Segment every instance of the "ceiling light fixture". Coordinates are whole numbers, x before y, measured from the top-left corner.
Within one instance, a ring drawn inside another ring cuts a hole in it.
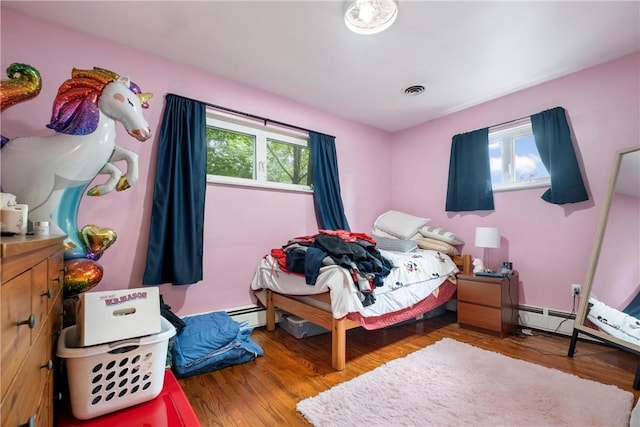
[[[393,24],[397,17],[398,11],[397,0],[348,0],[345,5],[345,11],[344,18],[346,26],[352,31],[358,34],[370,35],[378,33],[388,28]]]

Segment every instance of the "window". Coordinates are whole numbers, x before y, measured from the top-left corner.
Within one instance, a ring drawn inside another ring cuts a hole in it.
[[[279,129],[269,128],[262,125],[208,112],[207,117],[206,139],[207,143],[207,180],[211,182],[302,191],[311,191],[311,180],[308,141],[308,136]]]
[[[489,129],[489,150],[492,187],[494,191],[500,191],[545,186],[550,185],[550,177],[540,158],[534,139],[530,119],[529,118],[511,123],[506,126],[499,126]]]

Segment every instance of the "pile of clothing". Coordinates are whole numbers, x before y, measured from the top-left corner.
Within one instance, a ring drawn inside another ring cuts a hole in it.
[[[375,288],[383,285],[384,279],[394,266],[390,260],[384,257],[376,247],[376,242],[372,237],[364,233],[359,233],[342,230],[320,230],[318,234],[293,238],[280,248],[272,249],[271,254],[278,262],[281,269],[290,272],[304,274],[307,285],[314,285],[320,272],[320,267],[330,265],[338,265],[350,271],[355,284],[364,296],[363,305],[369,305],[374,303],[375,299],[372,293]]]

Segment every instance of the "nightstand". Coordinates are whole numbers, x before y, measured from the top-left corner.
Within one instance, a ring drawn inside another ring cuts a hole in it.
[[[504,337],[515,331],[517,325],[518,309],[518,295],[519,277],[517,271],[509,277],[493,277],[459,274],[457,278],[457,294],[458,302],[457,309],[458,323],[463,327],[475,328],[498,334],[500,337]]]

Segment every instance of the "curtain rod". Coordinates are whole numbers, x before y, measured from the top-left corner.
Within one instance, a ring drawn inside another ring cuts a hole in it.
[[[258,120],[263,122],[265,126],[269,123],[308,133],[309,132],[322,133],[316,131],[282,122],[259,116],[253,114],[247,113],[213,104],[195,99],[186,97],[181,95],[173,94],[169,93],[168,95],[173,95],[199,102],[200,102],[211,108],[231,113],[237,115],[243,116],[254,120]],[[326,135],[330,137],[334,138],[336,136]]]
[[[494,125],[488,127],[490,130],[490,128],[499,127],[508,124],[523,120],[531,117],[531,115],[527,115],[529,116],[524,116],[519,118],[506,121],[505,122]]]
[[[532,115],[538,114],[556,109],[556,108],[560,108],[564,110],[564,108],[560,107],[555,107],[550,109],[549,109],[541,111],[542,112],[532,114],[515,119],[504,122],[496,125],[490,126],[489,127],[489,128],[493,127],[497,127],[501,126],[515,122],[526,119],[530,119]]]

